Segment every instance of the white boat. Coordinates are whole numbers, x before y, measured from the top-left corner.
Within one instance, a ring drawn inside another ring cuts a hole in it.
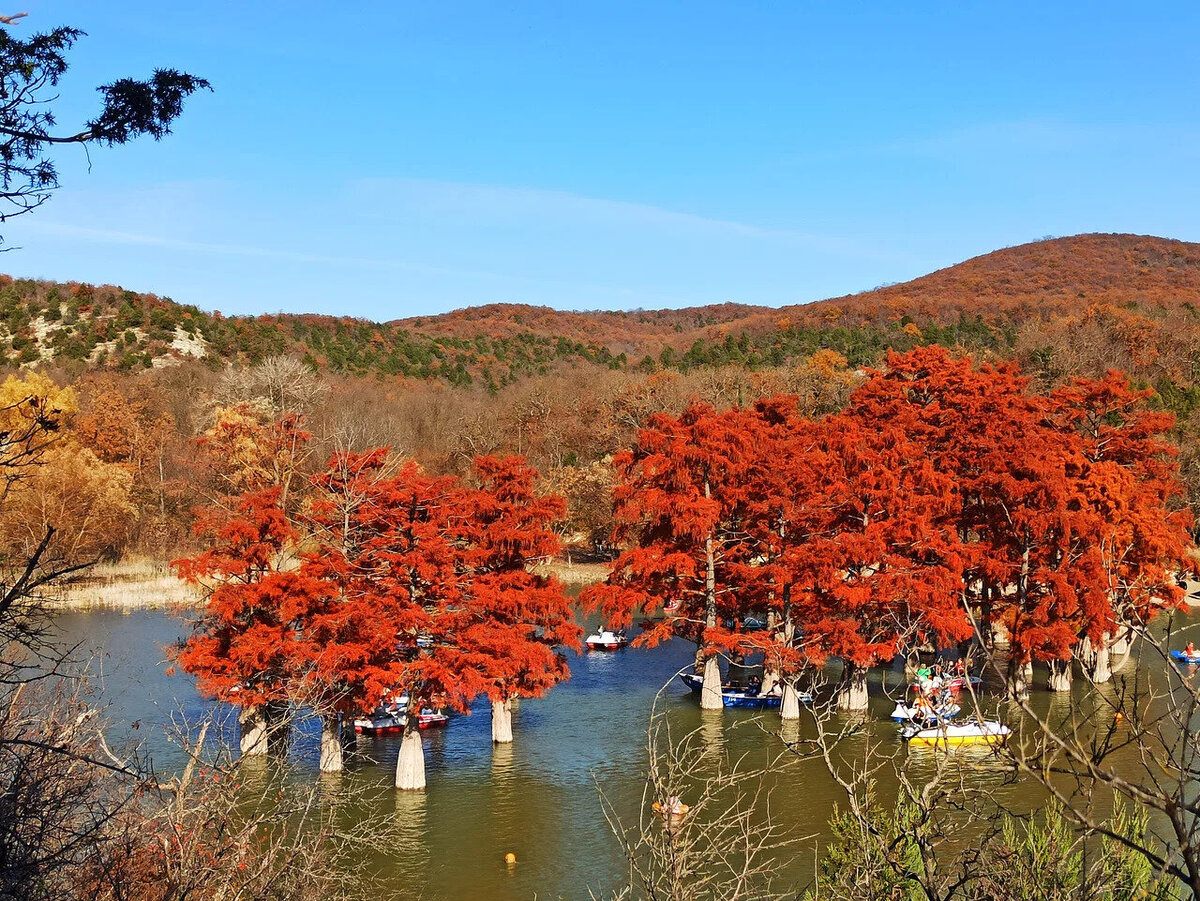
[[[354,722],[355,732],[370,734],[385,734],[403,731],[407,723],[409,697],[404,695],[379,707],[369,715],[357,717]],[[424,707],[418,715],[418,727],[422,729],[446,724],[450,718],[440,710]]]
[[[922,705],[908,705],[903,701],[899,701],[890,717],[897,722],[936,722],[950,719],[957,715],[961,712],[961,706],[952,701],[934,706]]]
[[[628,641],[625,630],[612,630],[604,628],[588,636],[585,640],[587,647],[592,650],[616,650],[627,645]]]
[[[943,723],[930,727],[915,723],[902,727],[901,734],[903,738],[916,745],[956,745],[982,743],[997,744],[1004,742],[1012,732],[1008,727],[996,721],[977,721],[973,720],[961,724]]]
[[[356,718],[354,723],[356,732],[368,734],[385,734],[403,731],[407,724],[407,713],[402,710],[391,711],[380,709],[368,716]],[[445,725],[450,718],[445,713],[425,707],[418,715],[418,728],[422,729]]]

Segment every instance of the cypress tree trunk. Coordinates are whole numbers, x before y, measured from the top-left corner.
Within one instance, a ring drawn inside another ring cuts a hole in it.
[[[322,773],[342,772],[343,768],[343,756],[341,726],[340,717],[336,714],[321,716],[322,725],[319,768]]]
[[[716,656],[711,656],[705,662],[700,704],[701,709],[716,710],[723,709],[721,676],[719,662]]]
[[[505,744],[513,742],[511,703],[507,698],[503,700],[495,700],[491,701],[492,717],[492,740],[494,744]]]
[[[1067,692],[1071,691],[1072,675],[1072,662],[1069,658],[1065,660],[1055,659],[1048,660],[1049,672],[1047,686],[1050,691],[1057,692]]]
[[[843,711],[859,711],[867,709],[869,700],[867,686],[867,668],[858,666],[846,660],[844,664],[842,685],[839,690],[837,702],[837,709]]]
[[[782,697],[781,702],[781,719],[785,721],[795,721],[800,719],[800,707],[797,689],[793,681],[788,680],[783,683]]]
[[[698,652],[698,662],[704,649],[703,645],[707,640],[707,632],[717,625],[716,606],[715,569],[716,563],[713,533],[709,533],[705,540],[705,634],[702,638],[702,644]],[[721,675],[718,661],[715,656],[709,656],[704,660],[703,677],[700,706],[704,710],[723,710]],[[705,498],[711,498],[710,484],[706,476],[704,484]]]
[[[267,754],[267,723],[262,708],[258,706],[243,707],[239,715],[240,737],[240,749],[242,756],[261,756]]]
[[[770,695],[776,685],[781,683],[781,676],[778,670],[773,667],[764,666],[763,675],[760,692],[763,695]]]
[[[418,719],[414,714],[408,717],[397,763],[395,785],[398,790],[420,791],[425,789],[426,785],[423,744],[418,725]]]
[[[355,729],[353,716],[344,716],[341,722],[341,741],[343,756],[345,757],[357,753],[358,736]]]
[[[1030,679],[1029,664],[1020,660],[1016,655],[1010,655],[1007,663],[1006,682],[1006,689],[1008,697],[1013,700],[1026,700],[1029,696],[1029,685]]]
[[[1086,636],[1081,642],[1079,648],[1079,658],[1090,680],[1096,684],[1104,683],[1110,680],[1112,675],[1110,652],[1107,642],[1109,638],[1107,632],[1099,643],[1094,643]]]
[[[1112,669],[1118,669],[1126,663],[1131,652],[1133,635],[1132,629],[1127,626],[1119,625],[1115,636],[1110,645],[1110,665]]]
[[[291,729],[291,712],[290,705],[286,702],[272,702],[263,706],[263,711],[266,727],[266,745],[268,753],[275,757],[286,758],[289,752]]]

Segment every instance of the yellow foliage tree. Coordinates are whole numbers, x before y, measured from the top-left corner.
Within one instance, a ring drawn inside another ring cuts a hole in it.
[[[0,540],[10,554],[31,555],[51,526],[57,531],[53,548],[55,556],[75,563],[106,556],[117,557],[129,537],[138,512],[131,498],[133,476],[128,466],[102,462],[92,451],[67,438],[47,449],[40,461],[11,491],[0,513]]]

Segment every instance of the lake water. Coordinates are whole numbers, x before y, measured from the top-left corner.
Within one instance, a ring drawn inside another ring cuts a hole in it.
[[[425,734],[428,789],[424,794],[397,793],[392,787],[399,737],[363,738],[345,776],[365,788],[376,808],[394,818],[401,836],[400,848],[374,863],[395,887],[395,896],[435,899],[539,899],[604,897],[620,886],[625,871],[619,848],[605,820],[597,788],[601,785],[623,818],[633,823],[641,803],[646,763],[646,731],[656,694],[675,734],[700,729],[702,748],[761,762],[782,746],[768,731],[779,730],[778,713],[735,710],[704,714],[675,674],[690,665],[695,647],[679,641],[657,648],[571,655],[571,679],[541,699],[520,701],[514,711],[514,745],[492,747],[487,705]],[[161,611],[66,613],[56,619],[64,639],[96,655],[92,670],[98,696],[107,702],[112,736],[139,742],[161,772],[179,767],[179,753],[165,738],[163,726],[178,711],[195,720],[210,708],[185,674],[167,675],[166,648],[188,632],[183,621]],[[772,821],[800,844],[783,868],[788,883],[800,889],[811,879],[819,838],[842,795],[819,761],[800,761],[772,778]],[[887,717],[893,705],[882,693],[880,680],[885,674],[894,693],[901,674],[876,672],[871,679],[872,705],[864,734],[848,742],[846,753],[861,751],[870,736],[882,741],[880,752],[898,757],[932,753],[904,747]],[[1033,806],[1041,797],[1033,787],[1007,783],[993,765],[981,757],[976,778],[1016,806]],[[297,735],[294,766],[316,776],[317,736],[311,723]],[[1065,709],[1070,699],[1037,691],[1033,701],[1044,710]],[[884,798],[892,791],[885,768],[879,790]],[[518,865],[508,869],[503,858],[511,851]]]

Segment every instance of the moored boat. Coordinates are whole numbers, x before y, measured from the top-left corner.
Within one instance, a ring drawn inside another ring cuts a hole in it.
[[[735,707],[776,708],[781,705],[782,695],[774,693],[762,694],[752,689],[745,689],[727,684],[722,686],[722,702],[725,707]],[[680,675],[681,680],[689,687],[694,694],[701,694],[703,687],[703,678],[694,674],[689,673]],[[811,703],[811,696],[807,693],[800,693],[798,696],[801,703]]]
[[[616,650],[627,645],[628,641],[625,630],[612,630],[603,628],[585,638],[585,643],[590,650]]]
[[[388,734],[403,731],[407,724],[407,713],[401,706],[386,708],[379,708],[368,716],[356,718],[354,724],[356,732],[367,734]],[[439,710],[425,708],[418,714],[417,721],[418,727],[423,729],[445,725],[449,721],[449,716]]]
[[[912,745],[957,745],[983,743],[988,744],[998,744],[1004,742],[1012,732],[1008,727],[996,721],[981,721],[974,720],[963,723],[941,723],[931,727],[916,723],[903,726],[900,734]]]

